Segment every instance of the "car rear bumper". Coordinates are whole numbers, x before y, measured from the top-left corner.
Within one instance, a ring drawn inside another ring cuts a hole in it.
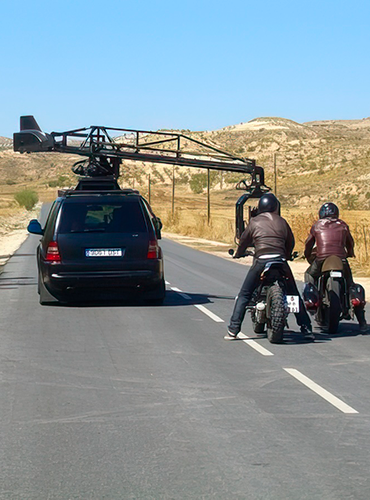
[[[91,294],[105,290],[116,290],[120,289],[125,290],[147,291],[152,290],[159,286],[163,279],[163,265],[161,261],[152,264],[152,269],[91,271],[91,270],[78,271],[74,270],[63,270],[61,266],[45,266],[42,273],[46,287],[50,292],[57,297],[67,293],[71,293],[83,290],[86,293]]]

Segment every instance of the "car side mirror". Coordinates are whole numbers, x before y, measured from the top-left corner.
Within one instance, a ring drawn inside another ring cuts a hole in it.
[[[36,219],[32,219],[29,223],[27,228],[28,232],[34,234],[39,235],[43,235],[44,233],[44,232],[38,220]]]
[[[161,219],[159,217],[155,217],[154,216],[153,221],[155,228],[155,230],[157,238],[157,239],[161,239],[161,230],[163,226]]]

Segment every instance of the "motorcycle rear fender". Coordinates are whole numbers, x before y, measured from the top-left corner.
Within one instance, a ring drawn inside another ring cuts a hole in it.
[[[267,262],[261,274],[260,279],[262,280],[264,279],[271,274],[275,275],[274,276],[274,279],[279,279],[277,278],[282,277],[286,278],[284,274],[284,269],[285,261],[272,261],[268,262]]]

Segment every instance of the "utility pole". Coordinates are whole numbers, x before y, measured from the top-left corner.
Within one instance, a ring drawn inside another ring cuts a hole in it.
[[[273,154],[274,173],[274,191],[276,197],[277,195],[277,170],[276,153]]]
[[[208,167],[207,172],[207,217],[208,227],[210,224],[210,170]]]
[[[148,178],[148,200],[150,206],[151,204],[151,176],[149,173]]]
[[[174,217],[175,203],[175,168],[173,165],[173,170],[172,187],[172,217]]]

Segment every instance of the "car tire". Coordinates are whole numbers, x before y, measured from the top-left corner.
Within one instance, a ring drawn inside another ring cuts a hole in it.
[[[47,305],[49,304],[58,302],[58,300],[52,295],[51,294],[46,287],[44,282],[42,276],[41,272],[39,270],[38,279],[38,292],[40,296],[39,299],[39,303],[42,305]]]
[[[146,302],[151,305],[157,305],[159,306],[163,304],[165,298],[166,288],[164,277],[157,288],[149,293],[147,299],[146,297]]]

